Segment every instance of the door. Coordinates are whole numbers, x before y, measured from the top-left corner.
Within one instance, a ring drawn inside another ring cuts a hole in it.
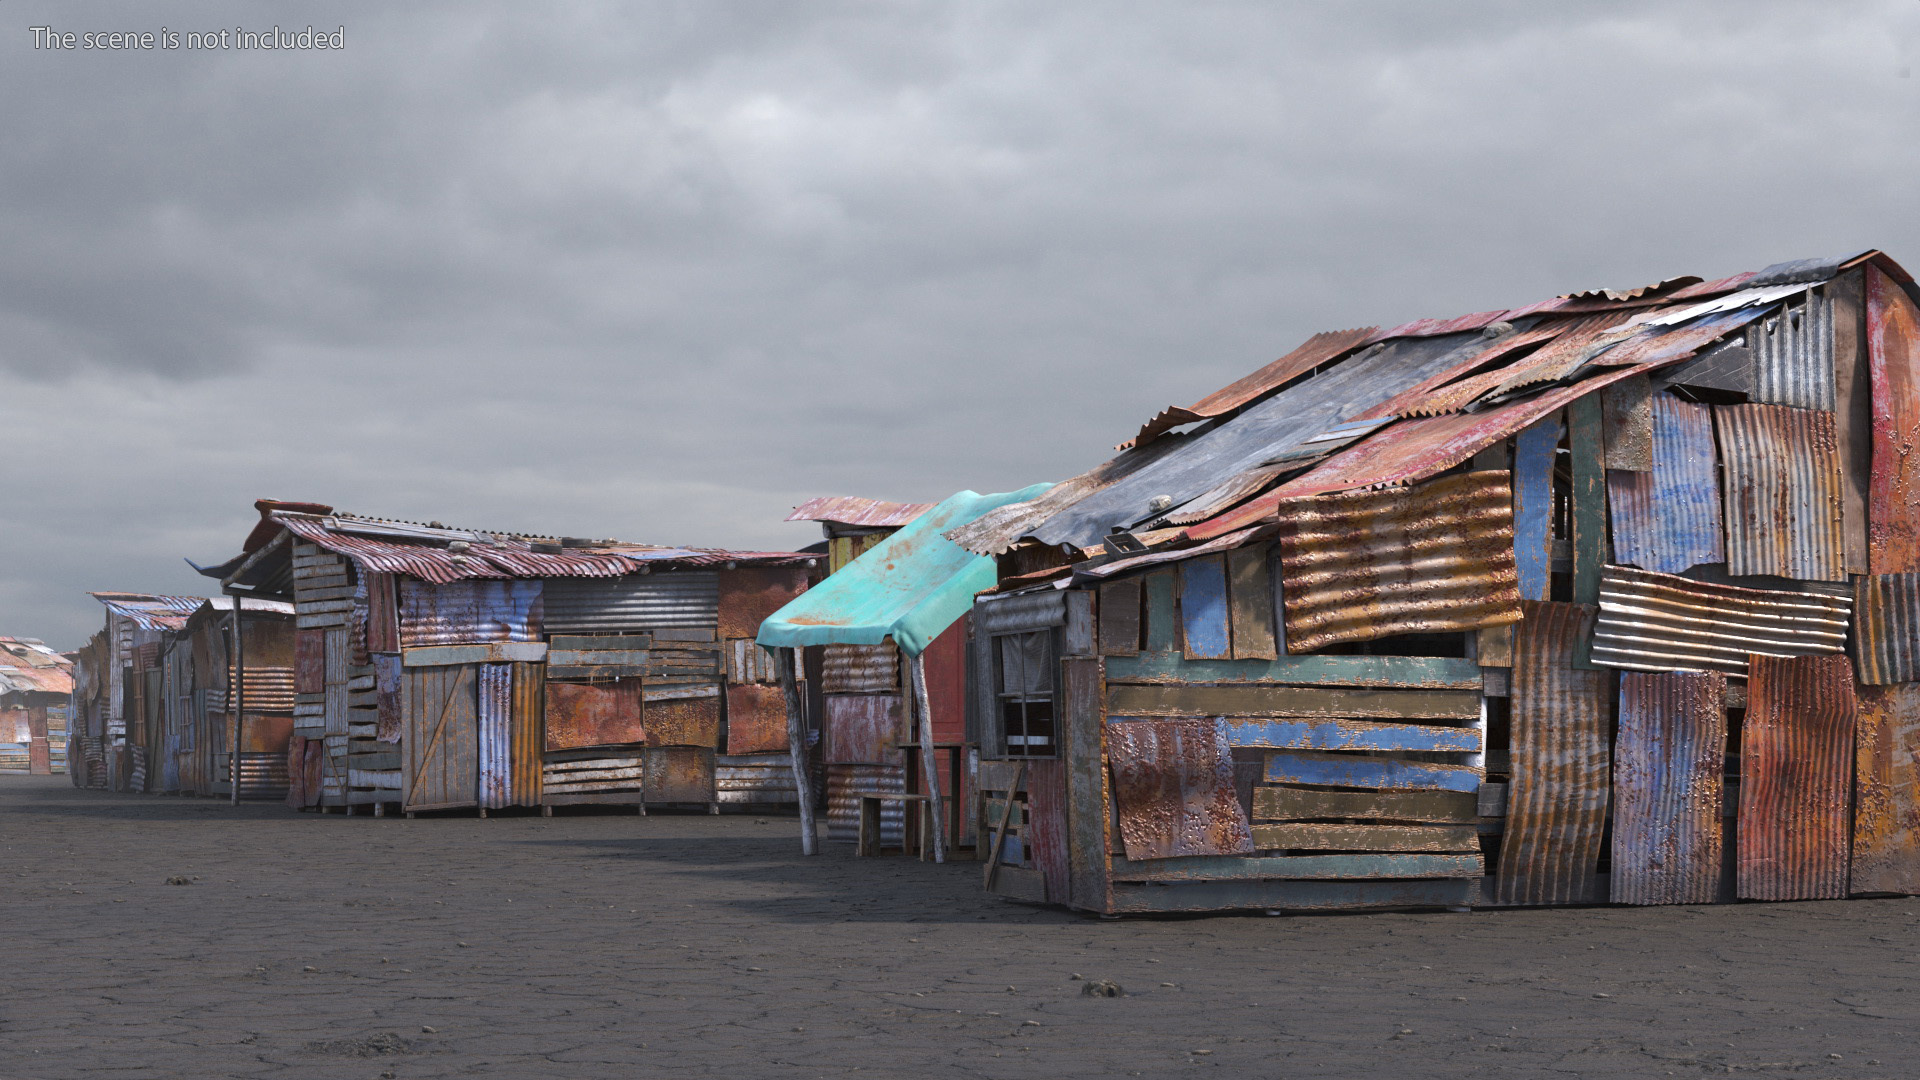
[[[478,806],[479,664],[404,668],[403,713],[404,810],[420,810]]]

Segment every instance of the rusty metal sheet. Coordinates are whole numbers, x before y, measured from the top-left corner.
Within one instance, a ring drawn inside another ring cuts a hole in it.
[[[362,575],[362,585],[368,599],[364,631],[366,650],[371,653],[396,652],[401,648],[398,620],[397,578],[391,574],[371,572]]]
[[[1107,724],[1108,757],[1114,782],[1121,834],[1128,859],[1158,859],[1184,856],[1252,854],[1251,824],[1235,792],[1232,756],[1223,725],[1213,720],[1141,720]]]
[[[206,598],[123,592],[92,592],[88,594],[98,600],[112,613],[127,618],[137,629],[153,631],[183,629],[187,619],[206,602]]]
[[[1602,671],[1574,667],[1576,651],[1594,624],[1595,611],[1588,605],[1529,601],[1524,604],[1526,617],[1514,630],[1510,745],[1511,779],[1506,830],[1503,836],[1494,896],[1503,904],[1548,904],[1590,902],[1600,898],[1597,873],[1606,814],[1609,778],[1608,711],[1611,676]]]
[[[1357,420],[1381,419],[1407,415],[1434,415],[1429,399],[1444,387],[1524,348],[1553,340],[1572,328],[1572,323],[1563,320],[1516,331],[1511,329],[1488,340],[1484,347],[1468,355],[1457,364],[1374,407],[1359,414]],[[1442,407],[1439,412],[1454,411]]]
[[[1625,379],[1606,388],[1601,394],[1605,465],[1606,469],[1645,472],[1654,469],[1654,455],[1651,382],[1649,376],[1642,374]]]
[[[1865,684],[1892,684],[1920,681],[1920,573],[1861,575],[1854,578],[1854,634],[1860,681]]]
[[[709,747],[648,747],[644,754],[645,769],[644,780],[645,799],[647,803],[691,803],[712,804],[718,801],[715,778],[715,754]]]
[[[1836,401],[1833,306],[1825,291],[1817,289],[1786,298],[1779,309],[1761,318],[1748,328],[1745,341],[1753,363],[1754,383],[1749,400],[1754,402],[1816,410],[1833,410]]]
[[[1272,553],[1271,544],[1262,543],[1232,550],[1226,556],[1229,568],[1232,633],[1232,658],[1238,660],[1276,660],[1282,651],[1275,635],[1275,623],[1278,607],[1271,571]]]
[[[1854,791],[1855,812],[1850,873],[1850,892],[1920,894],[1920,685],[1910,684],[1861,687],[1856,690],[1858,705]]]
[[[552,755],[540,765],[540,797],[543,804],[560,805],[587,803],[607,803],[631,805],[645,801],[646,769],[644,751],[628,750],[624,752],[599,750]]]
[[[635,744],[649,741],[641,695],[642,682],[635,678],[611,682],[590,684],[551,682],[545,683],[545,749],[552,751],[606,745]]]
[[[504,641],[535,642],[542,639],[542,582],[513,580],[461,581],[438,584],[406,580],[399,583],[399,617],[401,644],[406,647],[483,643]]]
[[[719,748],[722,687],[711,683],[656,683],[650,679],[645,681],[642,693],[647,744],[651,746],[681,746]]]
[[[892,764],[898,760],[897,747],[902,738],[904,723],[901,695],[895,694],[830,694],[825,695],[826,759],[831,764]]]
[[[1068,803],[1066,784],[1066,763],[1058,759],[1037,759],[1029,762],[1025,788],[1027,795],[1027,822],[1023,837],[1028,857],[1043,879],[1046,903],[1069,904]]]
[[[1317,333],[1287,355],[1186,408],[1169,407],[1145,423],[1134,438],[1121,445],[1121,449],[1142,446],[1167,431],[1184,424],[1220,416],[1243,406],[1371,340],[1376,332],[1375,326],[1348,330]]]
[[[297,629],[295,639],[295,689],[297,694],[319,694],[325,692],[325,642],[326,630],[322,628]]]
[[[1277,541],[1285,593],[1283,619],[1287,651],[1304,654],[1338,642],[1370,640],[1395,634],[1463,630],[1511,623],[1519,618],[1518,578],[1514,556],[1512,493],[1506,472],[1479,472],[1441,478],[1415,488],[1334,495],[1289,501],[1280,507]]]
[[[822,691],[831,694],[866,693],[886,693],[896,691],[900,686],[898,649],[889,640],[876,645],[829,644],[825,646],[822,673]]]
[[[736,639],[725,643],[723,654],[725,678],[732,683],[776,683],[778,679],[773,654],[750,639]]]
[[[1903,289],[1877,266],[1867,268],[1867,342],[1872,404],[1872,453],[1868,500],[1869,532],[1869,573],[1880,574],[1920,571],[1920,451],[1920,370],[1920,312]]]
[[[477,757],[479,806],[490,809],[503,808],[511,804],[512,704],[512,665],[504,663],[478,664]]]
[[[808,571],[803,568],[742,568],[719,571],[718,592],[719,635],[723,638],[753,638],[758,634],[761,622],[804,592],[808,586]]]
[[[1610,667],[1645,671],[1716,670],[1740,677],[1746,675],[1748,655],[1789,656],[1840,653],[1846,645],[1851,599],[1819,593],[1752,589],[1609,565],[1601,581],[1600,616],[1593,635],[1592,662]]]
[[[1231,657],[1230,623],[1225,559],[1223,555],[1206,555],[1179,562],[1183,654],[1190,659],[1226,659]]]
[[[1558,323],[1559,333],[1556,338],[1535,351],[1504,366],[1469,376],[1433,391],[1403,408],[1403,416],[1435,416],[1457,412],[1482,398],[1536,383],[1553,381],[1572,374],[1594,354],[1618,339],[1618,335],[1610,335],[1627,317],[1615,311]]]
[[[826,767],[827,806],[826,819],[826,836],[829,841],[853,843],[858,841],[860,803],[857,792],[905,793],[905,768],[900,765],[853,763],[829,763]],[[881,802],[880,815],[881,844],[885,847],[902,847],[904,833],[904,802]]]
[[[717,797],[724,804],[761,805],[796,804],[798,799],[790,755],[786,753],[716,756],[715,772]]]
[[[787,714],[784,694],[780,687],[760,684],[729,685],[726,690],[727,754],[733,755],[788,751]]]
[[[1832,412],[1769,405],[1714,406],[1714,420],[1726,476],[1725,506],[1727,570],[1734,576],[1767,575],[1817,581],[1846,581],[1839,449]]]
[[[1856,708],[1851,664],[1846,656],[1774,657],[1754,656],[1752,661],[1741,740],[1742,755],[1736,853],[1738,897],[1745,899],[1782,900],[1838,898],[1847,895]]]
[[[897,503],[857,497],[824,496],[806,500],[783,520],[790,521],[814,521],[869,528],[896,528],[909,524],[936,504],[930,503]]]
[[[1641,905],[1713,903],[1720,894],[1723,850],[1722,813],[1726,737],[1726,675],[1717,672],[1627,673],[1621,676],[1614,770],[1614,800],[1610,898],[1612,902]]]
[[[526,806],[538,805],[540,799],[544,734],[544,712],[545,694],[544,665],[535,663],[516,663],[511,665],[511,682],[507,805]]]
[[[1396,338],[1436,336],[1471,331],[1481,330],[1502,319],[1506,314],[1507,309],[1496,310],[1443,318],[1428,318],[1415,320],[1375,333],[1371,340],[1377,342]]]
[[[1607,490],[1615,560],[1651,571],[1678,574],[1696,565],[1726,561],[1721,514],[1722,505],[1710,407],[1692,404],[1660,392],[1649,401],[1652,442],[1652,470],[1638,472],[1608,471]]]

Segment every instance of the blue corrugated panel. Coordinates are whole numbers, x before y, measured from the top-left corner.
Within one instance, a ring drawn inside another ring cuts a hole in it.
[[[1387,758],[1325,753],[1278,752],[1267,754],[1265,773],[1266,782],[1278,783],[1403,790],[1444,790],[1474,792],[1478,790],[1482,777],[1481,770],[1472,767],[1419,762]]]
[[[1608,491],[1615,561],[1660,573],[1678,574],[1696,565],[1726,561],[1721,501],[1711,412],[1707,406],[1687,403],[1663,392],[1652,398],[1653,470],[1649,472],[1608,471]]]
[[[1229,630],[1225,564],[1223,556],[1213,555],[1180,562],[1180,608],[1185,639],[1184,654],[1189,659],[1230,659]]]
[[[1546,600],[1549,593],[1553,503],[1552,496],[1554,459],[1562,432],[1561,416],[1557,412],[1516,435],[1514,447],[1513,480],[1515,555],[1519,579],[1519,591],[1522,599]]]
[[[1230,747],[1325,750],[1389,750],[1473,753],[1482,750],[1482,736],[1478,728],[1441,726],[1335,719],[1227,720],[1223,721]]]

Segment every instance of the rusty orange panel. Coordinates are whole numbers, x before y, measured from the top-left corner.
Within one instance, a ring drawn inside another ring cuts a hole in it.
[[[1611,901],[1639,905],[1709,903],[1717,900],[1722,876],[1722,819],[1726,726],[1726,675],[1716,672],[1622,673],[1614,777]]]
[[[720,639],[757,637],[761,622],[806,590],[809,571],[803,568],[752,568],[720,571],[718,609]]]
[[[514,663],[512,669],[509,726],[509,774],[508,801],[510,805],[530,806],[539,804],[541,789],[545,694],[545,663]]]
[[[1591,605],[1526,601],[1525,618],[1515,629],[1511,694],[1511,777],[1507,823],[1503,838],[1495,894],[1502,904],[1547,904],[1591,902],[1600,899],[1597,874],[1608,795],[1609,768],[1608,711],[1609,673],[1574,667],[1576,648],[1589,635],[1597,613]]]
[[[1920,772],[1920,683],[1858,687],[1858,727],[1856,735],[1855,806],[1850,892],[1920,894]]]
[[[647,803],[712,803],[716,801],[714,752],[706,747],[648,747],[644,753],[644,798]]]
[[[1306,653],[1340,642],[1369,640],[1396,634],[1463,630],[1509,624],[1521,618],[1510,479],[1508,473],[1489,471],[1445,477],[1412,488],[1332,495],[1288,501],[1280,506],[1278,542],[1283,577],[1285,642],[1289,653]]]
[[[650,683],[643,692],[647,745],[654,746],[696,747],[718,748],[721,717],[720,687],[713,684],[678,684],[654,685]]]
[[[781,687],[757,684],[731,685],[727,689],[727,751],[729,755],[784,752],[789,749],[785,696]]]
[[[1916,353],[1920,351],[1920,314],[1901,286],[1876,267],[1867,267],[1867,335],[1872,404],[1872,453],[1869,489],[1869,573],[1882,574],[1920,571],[1920,452],[1920,377],[1916,377]]]
[[[644,722],[640,680],[624,679],[606,683],[585,684],[552,682],[545,683],[545,749],[558,750],[593,746],[641,743],[648,739]]]
[[[1211,718],[1177,720],[1131,720],[1106,725],[1108,751],[1125,851],[1129,859],[1157,859],[1183,856],[1252,854],[1251,823],[1236,794],[1233,761],[1224,726]]]
[[[1856,706],[1851,663],[1846,656],[1754,657],[1750,661],[1747,709],[1742,732],[1742,765],[1737,842],[1737,894],[1744,899],[1777,900],[1838,898],[1847,895],[1850,840],[1849,804],[1854,750]]]

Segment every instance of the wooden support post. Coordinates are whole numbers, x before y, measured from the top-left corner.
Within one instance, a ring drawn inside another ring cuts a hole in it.
[[[818,854],[818,842],[816,834],[805,720],[796,680],[796,651],[792,648],[776,648],[774,652],[777,672],[786,703],[789,744],[800,818],[802,854],[810,856]]]
[[[929,699],[926,683],[923,655],[916,654],[910,660],[910,676],[922,763],[922,781],[927,800],[926,812],[929,820],[925,833],[931,840],[933,862],[944,863],[946,854],[945,824],[941,801],[941,786]]]
[[[232,621],[232,677],[226,703],[231,713],[230,772],[230,803],[237,806],[240,801],[241,783],[241,753],[245,696],[244,678],[245,672],[243,626],[243,597],[232,595],[233,608]]]
[[[1604,458],[1604,428],[1599,395],[1591,394],[1573,401],[1567,408],[1571,480],[1571,555],[1572,561],[1571,600],[1578,605],[1598,605],[1600,582],[1606,558],[1606,496]],[[1575,669],[1594,670],[1590,657],[1591,642],[1589,634],[1577,643],[1573,665]]]

